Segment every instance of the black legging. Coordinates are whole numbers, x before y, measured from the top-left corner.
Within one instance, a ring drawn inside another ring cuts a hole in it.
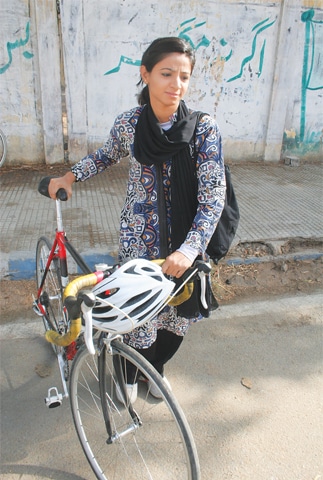
[[[167,330],[163,329],[157,331],[157,337],[155,342],[149,347],[145,349],[135,349],[152,364],[162,376],[164,372],[164,366],[173,356],[176,352],[180,346],[183,340],[183,336],[179,336]],[[131,364],[127,364],[127,383],[131,384],[136,381],[135,376],[135,367]]]

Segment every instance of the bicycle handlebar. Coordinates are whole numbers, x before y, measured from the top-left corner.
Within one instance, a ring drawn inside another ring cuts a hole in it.
[[[38,192],[43,195],[49,198],[50,198],[49,192],[48,191],[48,187],[51,179],[56,177],[49,176],[42,178],[38,186]],[[68,196],[66,190],[62,188],[60,188],[56,193],[56,198],[59,200],[63,201],[67,201],[68,200]]]
[[[48,330],[45,335],[47,341],[56,345],[66,347],[76,340],[81,332],[82,325],[81,318],[81,307],[82,303],[91,308],[94,306],[95,300],[94,296],[89,293],[77,293],[84,288],[92,287],[102,280],[105,272],[95,272],[75,279],[68,284],[64,292],[64,304],[68,312],[69,317],[71,320],[69,331],[62,335],[53,330]]]
[[[64,294],[64,306],[66,307],[70,321],[70,329],[63,335],[53,330],[48,330],[45,335],[47,341],[61,347],[65,347],[69,345],[79,337],[82,327],[81,310],[85,319],[85,338],[86,344],[90,353],[94,355],[94,350],[92,338],[92,314],[91,316],[92,309],[95,304],[95,295],[91,292],[79,292],[83,289],[92,287],[101,281],[105,278],[105,272],[100,271],[78,277],[69,283],[65,289]],[[171,295],[165,303],[165,305],[178,306],[191,296],[194,288],[193,279],[198,274],[201,280],[201,301],[204,307],[207,308],[205,296],[205,283],[206,285],[205,275],[211,271],[211,265],[205,262],[198,260],[187,270],[183,276],[183,282],[179,288]],[[165,261],[162,259],[152,260],[160,265]],[[178,292],[183,289],[180,295]]]
[[[68,196],[66,190],[62,188],[60,188],[56,193],[56,198],[62,201],[66,201],[68,200]]]
[[[178,306],[191,297],[194,289],[194,279],[196,275],[200,275],[201,285],[201,301],[204,307],[207,308],[206,297],[205,299],[206,287],[206,280],[205,276],[210,273],[211,269],[211,265],[203,260],[196,260],[191,267],[188,268],[184,273],[181,278],[182,282],[179,288],[172,294],[167,302],[168,305],[173,306]],[[160,265],[165,261],[162,259],[152,260]]]

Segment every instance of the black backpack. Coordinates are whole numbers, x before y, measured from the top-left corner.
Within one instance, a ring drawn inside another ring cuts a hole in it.
[[[206,252],[217,265],[217,262],[226,255],[231,245],[236,233],[238,227],[240,216],[239,209],[231,178],[231,174],[229,166],[225,164],[226,188],[226,195],[224,207],[219,221],[215,231],[208,245]]]
[[[231,245],[237,230],[240,218],[239,209],[232,182],[230,169],[228,165],[225,165],[226,187],[226,196],[223,210],[215,231],[207,247],[206,252],[215,264],[226,255]],[[205,296],[208,307],[207,309],[203,306],[200,299],[201,287],[201,283],[198,276],[194,281],[194,288],[193,293],[189,299],[177,307],[177,311],[178,315],[189,318],[194,317],[200,314],[207,319],[213,310],[215,310],[219,305],[212,292],[210,276],[207,275],[206,291]]]
[[[231,172],[229,166],[225,164],[226,191],[226,195],[224,207],[215,231],[207,247],[206,252],[216,265],[226,254],[227,254],[234,238],[239,224],[240,214],[238,204],[234,190],[231,177]],[[204,113],[200,111],[197,117],[197,124]]]
[[[196,213],[197,205],[198,184],[196,170],[196,161],[198,153],[194,148],[192,153],[189,144],[186,148],[186,153],[183,157],[185,162],[181,172],[184,188],[176,190],[172,195],[177,195],[178,199],[177,204],[181,205],[188,211],[188,215],[184,216],[182,212],[177,214],[174,224],[172,242],[174,249],[182,243],[183,239],[180,237],[186,234]],[[215,231],[207,247],[206,252],[216,265],[227,253],[235,236],[238,227],[240,216],[239,209],[232,182],[230,169],[228,165],[224,166],[226,182],[226,196],[223,210]],[[167,233],[164,227],[163,231],[164,235],[160,234],[161,240],[161,253],[163,259],[168,255],[167,238]],[[158,201],[159,214],[166,218],[163,187],[161,193],[157,195]],[[160,178],[156,185],[162,185],[162,172],[160,168],[156,171]],[[197,113],[196,125],[204,114],[202,111]],[[159,228],[166,224],[166,221],[162,221]],[[177,164],[175,161],[171,168],[175,169]]]

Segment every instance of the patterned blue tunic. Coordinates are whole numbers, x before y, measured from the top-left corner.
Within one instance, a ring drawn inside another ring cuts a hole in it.
[[[136,258],[155,259],[160,257],[159,225],[155,166],[142,165],[134,158],[134,144],[135,128],[143,107],[139,106],[119,115],[116,119],[104,146],[75,164],[72,169],[77,181],[84,181],[97,174],[124,158],[129,156],[130,165],[126,199],[121,213],[119,245],[119,258],[121,262]],[[198,154],[196,164],[198,183],[198,208],[190,230],[187,235],[184,244],[194,249],[198,254],[205,255],[205,251],[219,219],[223,208],[225,196],[225,179],[221,137],[218,126],[213,118],[208,115],[204,115],[199,122],[195,138],[195,150]],[[187,319],[177,316],[175,307],[166,307],[158,317],[147,324],[135,330],[125,337],[129,343],[136,348],[147,348],[156,340],[157,329],[164,328],[178,335],[184,335],[190,324],[198,319]],[[170,176],[171,172],[171,159],[163,164],[163,179],[166,204],[168,234],[170,250],[171,206]],[[193,152],[194,146],[193,141],[190,147]],[[172,119],[176,121],[176,113]]]

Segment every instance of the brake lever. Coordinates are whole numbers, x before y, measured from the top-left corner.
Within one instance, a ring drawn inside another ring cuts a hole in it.
[[[211,264],[202,260],[196,260],[194,264],[196,268],[197,268],[199,272],[202,272],[206,274],[210,273],[212,269]]]
[[[198,260],[195,263],[195,264],[198,270],[198,274],[201,282],[201,289],[200,298],[202,306],[203,306],[207,311],[208,307],[206,296],[206,287],[207,275],[211,272],[212,268],[210,263],[204,261]]]
[[[208,309],[208,305],[206,299],[206,273],[203,271],[199,271],[198,274],[200,278],[201,282],[201,291],[200,298],[202,305],[206,310]]]
[[[84,293],[84,291],[81,295],[82,299],[81,310],[84,318],[85,324],[85,330],[84,335],[85,343],[90,354],[93,355],[95,354],[95,350],[93,342],[93,335],[92,333],[93,329],[92,310],[95,303],[95,295],[91,292]]]

